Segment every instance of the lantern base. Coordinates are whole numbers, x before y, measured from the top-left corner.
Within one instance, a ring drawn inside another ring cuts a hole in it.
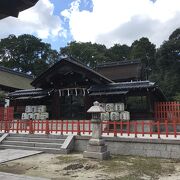
[[[104,146],[105,144],[105,143],[104,139],[100,139],[92,138],[89,140],[89,145],[96,146]]]
[[[83,156],[85,158],[91,158],[95,159],[104,160],[109,159],[110,155],[110,152],[108,151],[100,153],[101,152],[94,152],[84,151]]]
[[[101,142],[100,144],[102,145],[99,145],[99,142],[98,144],[96,139],[95,143],[91,143],[93,142],[93,139],[92,139],[87,146],[87,151],[84,151],[83,156],[83,157],[87,158],[91,158],[103,160],[108,159],[110,157],[110,153],[111,152],[107,151],[107,145],[104,144],[104,141],[103,144],[101,144],[103,142],[99,141]]]

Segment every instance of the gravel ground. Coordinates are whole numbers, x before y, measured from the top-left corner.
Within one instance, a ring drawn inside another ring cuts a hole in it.
[[[40,154],[32,156],[0,164],[0,171],[5,172],[17,174],[22,174],[30,176],[35,176],[47,178],[54,180],[92,180],[130,180],[151,180],[155,179],[166,180],[180,180],[180,160],[161,159],[155,158],[147,158],[132,156],[112,156],[111,159],[104,161],[99,161],[91,159],[84,159],[82,154],[59,155],[49,154]]]

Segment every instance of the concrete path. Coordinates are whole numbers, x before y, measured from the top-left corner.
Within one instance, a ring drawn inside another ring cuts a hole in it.
[[[47,180],[49,179],[37,177],[33,177],[21,175],[13,174],[8,173],[0,172],[0,180]]]
[[[42,153],[42,151],[33,151],[27,150],[11,149],[7,149],[3,150],[0,150],[0,163],[2,163],[13,160],[29,156],[37,154]]]

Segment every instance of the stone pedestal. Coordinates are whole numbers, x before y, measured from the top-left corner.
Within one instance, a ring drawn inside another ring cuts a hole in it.
[[[101,134],[102,134],[101,129],[101,125],[100,120],[92,120],[92,126],[93,124],[92,131],[92,137],[89,141],[88,145],[87,146],[87,150],[83,152],[83,157],[99,159],[101,160],[108,159],[110,157],[110,153],[111,152],[107,151],[107,145],[105,145],[105,141],[102,139]]]
[[[98,159],[102,160],[107,159],[110,157],[110,153],[111,152],[107,151],[107,145],[105,145],[104,140],[100,139],[100,143],[97,143],[97,139],[91,139],[88,145],[87,146],[87,151],[84,151],[83,156],[83,157],[92,158]]]

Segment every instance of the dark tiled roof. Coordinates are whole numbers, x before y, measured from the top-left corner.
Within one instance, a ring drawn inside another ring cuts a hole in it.
[[[0,71],[2,71],[6,72],[20,76],[31,79],[33,79],[33,76],[29,75],[25,73],[16,71],[12,69],[2,66],[0,66]]]
[[[47,96],[51,94],[51,91],[45,90],[43,90],[40,88],[36,89],[19,90],[8,94],[9,97],[19,97],[30,96],[34,96],[32,97],[37,96]]]
[[[81,63],[80,63],[73,58],[71,57],[66,57],[61,59],[51,67],[47,70],[44,72],[34,80],[31,84],[35,87],[42,87],[41,85],[46,82],[47,77],[52,75],[52,74],[60,69],[62,70],[60,71],[64,70],[63,67],[67,67],[67,66],[73,69],[78,69],[78,72],[83,72],[83,74],[85,74],[89,77],[95,79],[99,82],[107,84],[107,83],[111,83],[114,82],[101,74],[95,71],[89,67]]]
[[[109,92],[93,92],[89,95],[91,96],[95,96],[108,95],[124,95],[128,93],[128,91],[111,91]]]
[[[6,87],[8,87],[14,89],[25,89],[32,88],[31,83],[30,85],[31,81],[32,83],[33,77],[23,73],[17,72],[11,69],[0,66],[0,85]]]
[[[105,85],[97,85],[91,86],[91,88],[89,90],[90,94],[92,92],[111,91],[126,90],[132,89],[147,88],[151,88],[156,86],[155,83],[148,81],[135,81],[133,82],[126,82],[116,83],[112,83]]]
[[[29,8],[35,5],[38,1],[39,0],[0,0],[0,19],[1,19],[5,18],[9,16],[18,17],[19,12]]]
[[[120,66],[134,64],[140,64],[141,63],[140,60],[125,60],[121,61],[116,61],[112,62],[102,63],[97,65],[97,68],[105,67]]]
[[[162,101],[167,100],[165,96],[161,90],[154,82],[146,81],[134,81],[130,82],[126,82],[116,83],[112,83],[104,85],[97,85],[91,86],[88,90],[90,96],[97,95],[124,95],[129,93],[140,92],[142,91],[140,90],[147,92],[147,91],[151,91],[157,98],[158,99]]]

